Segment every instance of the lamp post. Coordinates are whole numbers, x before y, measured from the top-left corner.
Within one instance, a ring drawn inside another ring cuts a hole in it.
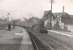
[[[7,17],[8,15],[8,31],[11,31],[11,24],[10,21],[11,23],[11,18],[9,17],[10,13],[8,13]]]

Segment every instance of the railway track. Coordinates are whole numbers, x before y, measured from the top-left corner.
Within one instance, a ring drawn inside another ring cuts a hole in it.
[[[26,28],[31,40],[33,47],[34,50],[55,50],[49,45],[47,46],[42,43],[41,40],[40,40],[34,35],[33,34],[33,33],[30,29],[29,27],[19,26],[21,27]],[[20,25],[16,25],[18,26]]]
[[[38,38],[31,33],[29,33],[30,38],[32,42],[33,48],[34,46],[34,50],[53,50],[53,49],[50,45],[49,47],[44,45]]]

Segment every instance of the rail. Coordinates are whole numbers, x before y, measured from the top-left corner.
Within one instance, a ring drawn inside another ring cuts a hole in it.
[[[29,31],[30,38],[32,42],[33,48],[34,46],[34,50],[52,50],[50,48],[46,46],[35,36],[30,32]]]
[[[34,50],[53,50],[51,46],[47,46],[43,44],[41,40],[38,38],[37,39],[37,35],[36,37],[31,30],[31,28],[23,26],[17,25],[15,25],[26,29],[29,34],[33,47]]]

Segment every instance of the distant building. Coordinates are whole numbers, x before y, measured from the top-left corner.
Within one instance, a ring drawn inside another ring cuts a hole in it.
[[[50,22],[51,23],[51,27],[52,29],[56,29],[59,30],[60,28],[60,30],[65,28],[65,26],[64,22],[61,21],[64,19],[61,19],[65,16],[61,16],[64,14],[62,13],[52,13],[52,15],[48,12],[50,11],[45,11],[44,13],[44,17],[42,18],[45,18],[45,26],[48,30],[50,26]],[[64,15],[66,14],[65,12]]]
[[[42,19],[44,19],[44,26],[48,29],[52,29],[56,21],[55,22],[56,15],[55,17],[51,11],[46,11],[45,10],[44,15]]]
[[[42,19],[44,22],[44,26],[48,29],[52,29],[52,25],[53,19],[56,17],[54,17],[52,12],[50,11],[46,11],[45,10],[44,15]]]

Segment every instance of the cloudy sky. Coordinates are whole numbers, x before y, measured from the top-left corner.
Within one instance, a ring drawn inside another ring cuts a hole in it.
[[[7,12],[11,12],[12,17],[13,17],[16,18],[14,17],[19,18],[24,17],[28,18],[32,16],[35,16],[41,18],[43,14],[44,10],[49,10],[50,8],[50,0],[0,0],[0,13],[2,13],[2,11],[5,11],[5,14]],[[65,8],[65,11],[69,13],[69,14],[73,14],[73,5],[72,7],[73,3],[73,0],[54,0],[53,7],[53,12],[62,12],[62,8],[64,4]]]

